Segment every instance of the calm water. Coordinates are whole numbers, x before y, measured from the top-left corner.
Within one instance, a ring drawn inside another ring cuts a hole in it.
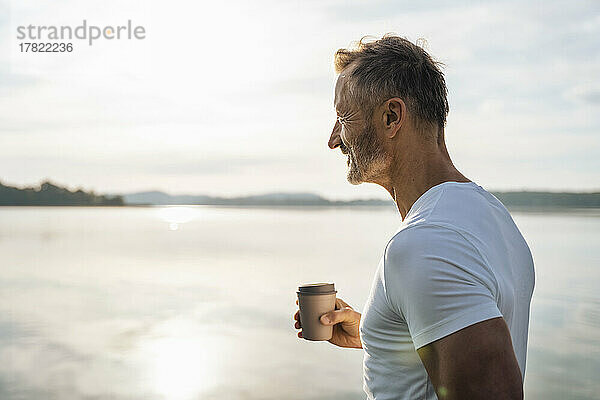
[[[297,283],[332,280],[338,288],[338,295],[359,310],[364,306],[373,273],[387,239],[400,221],[393,209],[255,209],[198,207],[172,207],[168,208],[0,208],[0,399],[21,399],[363,399],[361,384],[362,352],[298,339],[291,323]],[[537,283],[533,298],[525,392],[528,399],[597,399],[600,395],[600,245],[600,212],[582,213],[512,213],[530,246],[536,263]]]

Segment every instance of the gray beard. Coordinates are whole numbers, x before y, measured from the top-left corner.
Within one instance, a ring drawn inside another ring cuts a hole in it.
[[[354,185],[371,181],[385,171],[387,164],[387,158],[382,145],[379,141],[373,125],[369,122],[366,128],[358,138],[355,144],[348,148],[349,166],[347,177],[348,182]]]

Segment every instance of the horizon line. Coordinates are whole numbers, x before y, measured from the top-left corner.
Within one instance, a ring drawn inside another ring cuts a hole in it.
[[[2,179],[0,179],[0,184],[17,188],[21,190],[38,188],[47,183],[70,190],[82,190],[86,192],[92,192],[100,195],[113,196],[123,196],[141,193],[158,192],[171,196],[204,196],[216,198],[229,198],[248,197],[275,194],[306,194],[315,195],[329,200],[333,198],[322,194],[317,191],[303,190],[300,189],[292,191],[276,191],[248,192],[244,194],[231,195],[183,192],[181,193],[175,193],[156,188],[152,189],[141,189],[123,192],[113,192],[107,191],[102,193],[94,189],[90,189],[80,185],[77,186],[73,185],[73,189],[66,185],[57,182],[56,180],[48,178],[44,178],[34,185],[18,185],[7,183]],[[587,190],[583,189],[550,189],[530,188],[508,189],[489,189],[484,187],[485,190],[490,192],[505,193],[525,192],[550,193],[574,193],[581,194],[600,193],[600,188]],[[344,198],[344,201],[361,200],[386,200],[385,198],[373,197],[353,197],[351,198]],[[340,201],[337,198],[333,201]]]

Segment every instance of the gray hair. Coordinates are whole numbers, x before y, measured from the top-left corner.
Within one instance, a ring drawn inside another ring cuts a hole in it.
[[[436,126],[443,132],[449,108],[447,98],[447,89],[441,68],[443,64],[434,61],[424,49],[401,37],[387,34],[381,39],[373,41],[363,38],[352,49],[339,49],[335,54],[334,60],[336,72],[340,73],[347,68],[351,67],[348,73],[347,93],[350,99],[366,109],[370,115],[376,106],[391,98],[398,97],[404,100],[410,113],[416,117],[418,126],[422,122]],[[441,133],[437,140],[441,140]]]

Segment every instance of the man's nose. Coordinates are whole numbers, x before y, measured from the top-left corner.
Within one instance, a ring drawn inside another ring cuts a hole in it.
[[[341,124],[337,121],[336,121],[328,143],[328,145],[330,149],[334,149],[338,147],[342,144],[342,141],[340,136],[341,128]]]

